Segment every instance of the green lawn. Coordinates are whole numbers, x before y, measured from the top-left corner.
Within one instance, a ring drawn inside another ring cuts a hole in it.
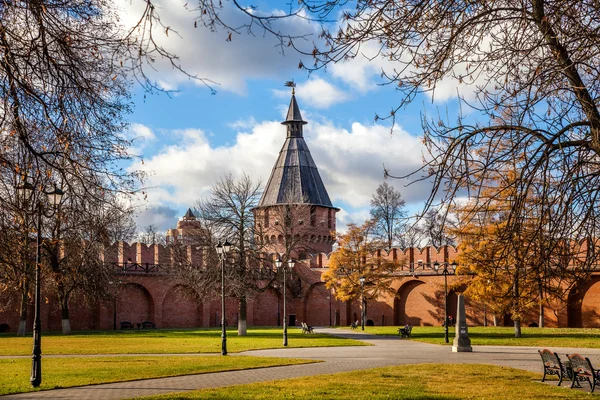
[[[43,358],[43,377],[40,390],[104,383],[162,377],[266,367],[306,363],[313,361],[306,360],[240,356],[232,356],[225,357],[217,356],[126,356],[63,358]],[[29,380],[31,368],[31,359],[27,358],[12,359],[0,359],[0,395],[34,391],[30,385]]]
[[[514,338],[514,331],[512,327],[468,327],[471,345],[519,346],[544,347],[567,347],[600,348],[600,329],[590,328],[522,328],[522,338]],[[436,344],[444,344],[444,327],[416,326],[412,330],[412,340]],[[373,327],[365,327],[365,333],[389,336],[396,336],[398,327],[387,326],[383,327],[379,326]],[[449,327],[449,340],[451,345],[454,337],[455,327]]]
[[[101,331],[79,332],[66,336],[59,333],[42,332],[42,350],[44,355],[55,354],[143,354],[220,353],[221,347],[220,328],[211,329],[147,330],[117,331]],[[243,337],[237,336],[237,329],[227,329],[227,343],[228,351],[233,353],[250,350],[282,347],[282,328],[248,328],[248,335]],[[340,338],[322,334],[303,334],[300,328],[289,328],[288,333],[289,347],[355,346],[365,344],[355,340]],[[18,337],[13,334],[0,334],[0,355],[31,355],[32,341],[31,336]]]
[[[208,389],[185,393],[150,397],[143,397],[144,400],[157,399],[269,399],[319,400],[324,399],[338,400],[419,399],[445,399],[449,400],[472,399],[514,399],[525,400],[548,399],[591,399],[590,394],[575,390],[547,385],[539,382],[542,375],[510,368],[484,365],[421,364],[380,368],[363,371],[326,375],[228,387],[219,389]]]

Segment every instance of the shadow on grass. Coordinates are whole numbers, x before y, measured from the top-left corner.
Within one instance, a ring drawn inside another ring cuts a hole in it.
[[[117,338],[131,336],[137,337],[158,338],[174,338],[215,337],[221,334],[221,327],[212,327],[209,328],[169,329],[143,329],[121,330],[95,331],[75,331],[68,337],[106,337],[108,338],[113,337]],[[239,338],[246,338],[279,339],[282,334],[283,327],[261,327],[256,330],[248,329],[246,336],[238,336],[237,331],[237,327],[228,327],[227,332],[228,336]],[[288,335],[296,337],[301,337],[305,336],[299,327],[290,327],[288,330]],[[44,331],[44,337],[64,337],[61,331]],[[306,336],[314,339],[325,338],[333,338],[329,335],[316,333]],[[23,337],[10,332],[1,332],[0,337],[4,338],[15,337]],[[32,334],[28,331],[26,337],[28,337]]]

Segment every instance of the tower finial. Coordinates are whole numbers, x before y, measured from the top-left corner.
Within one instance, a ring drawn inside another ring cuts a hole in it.
[[[286,81],[284,85],[284,86],[293,88],[292,89],[292,95],[295,95],[295,89],[296,85],[293,79],[290,81]]]

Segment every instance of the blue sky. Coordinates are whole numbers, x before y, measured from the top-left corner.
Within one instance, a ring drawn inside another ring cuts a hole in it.
[[[128,135],[136,138],[133,152],[142,156],[145,163],[135,161],[129,168],[143,170],[150,175],[145,183],[148,195],[146,200],[139,199],[136,221],[139,229],[152,223],[162,230],[175,226],[177,221],[195,201],[206,196],[217,179],[229,172],[239,177],[244,171],[265,184],[285,138],[285,128],[280,124],[288,107],[291,92],[283,83],[293,79],[297,84],[296,95],[304,119],[310,122],[305,127],[305,138],[334,205],[340,208],[337,225],[342,229],[350,222],[361,223],[368,217],[369,201],[377,186],[383,182],[383,163],[393,174],[402,175],[417,169],[421,164],[424,150],[421,144],[420,113],[444,113],[455,108],[456,82],[445,82],[436,92],[436,102],[428,96],[421,96],[400,113],[392,134],[389,122],[374,122],[375,114],[385,115],[401,98],[392,86],[379,86],[381,69],[394,67],[381,60],[368,61],[360,58],[309,75],[297,67],[301,57],[289,51],[281,56],[270,37],[236,35],[231,42],[225,41],[226,33],[193,28],[193,15],[183,8],[184,1],[162,0],[161,17],[164,23],[176,29],[180,36],[159,37],[167,48],[179,55],[183,67],[190,72],[218,82],[214,96],[204,85],[190,80],[158,60],[153,76],[163,87],[179,91],[170,97],[163,94],[146,95],[137,87],[134,94],[135,111],[129,116],[130,128]],[[407,202],[409,212],[414,213],[422,207],[430,188],[425,182],[406,187],[407,181],[387,180],[400,191]],[[125,24],[132,21],[144,2],[133,1],[123,18]],[[315,31],[316,27],[306,22],[288,21],[289,29]]]

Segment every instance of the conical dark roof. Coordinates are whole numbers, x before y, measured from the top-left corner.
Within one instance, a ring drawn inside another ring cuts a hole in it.
[[[187,211],[183,218],[186,219],[196,219],[196,217],[193,213],[190,207]]]
[[[286,119],[282,124],[286,125],[295,122],[301,123],[302,125],[307,124],[307,122],[302,120],[302,118],[299,107],[296,100],[294,95],[292,95]]]
[[[302,126],[308,122],[303,121],[294,94],[292,97],[286,119],[282,124],[287,125],[287,135],[286,140],[280,152],[258,207],[270,206],[278,204],[305,204],[316,205],[334,208],[319,174],[317,167],[313,160],[308,147],[303,137]]]

